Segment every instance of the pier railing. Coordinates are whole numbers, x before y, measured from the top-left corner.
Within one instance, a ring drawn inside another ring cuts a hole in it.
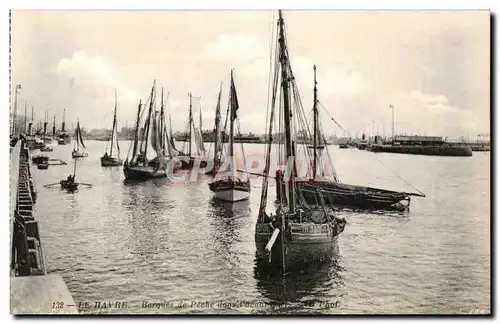
[[[19,140],[11,153],[10,159],[11,163],[10,203],[11,235],[11,271],[13,276],[45,275],[46,273],[42,249],[38,223],[33,214],[37,196],[36,189],[30,167],[30,156],[29,151],[24,140]]]

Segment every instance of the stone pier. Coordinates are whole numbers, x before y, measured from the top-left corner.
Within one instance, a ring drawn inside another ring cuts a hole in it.
[[[37,199],[37,193],[30,166],[30,154],[25,141],[21,138],[10,153],[10,240],[11,244],[10,265],[10,312],[15,315],[48,314],[78,314],[77,309],[73,299],[62,277],[55,274],[47,274],[45,265],[38,221],[34,217],[35,211],[34,207]]]

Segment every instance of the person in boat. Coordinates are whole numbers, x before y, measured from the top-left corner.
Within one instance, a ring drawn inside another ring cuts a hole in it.
[[[107,152],[106,151],[103,157],[106,159],[109,157]]]
[[[75,176],[69,175],[67,179],[67,182],[70,183],[74,183],[74,177]]]

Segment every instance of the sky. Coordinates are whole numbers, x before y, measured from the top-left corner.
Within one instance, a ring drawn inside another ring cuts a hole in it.
[[[134,124],[138,101],[147,99],[154,79],[168,94],[168,106],[171,112],[174,131],[185,130],[189,106],[189,92],[201,99],[195,104],[202,107],[204,128],[212,129],[220,83],[223,82],[223,110],[227,102],[231,68],[234,72],[240,107],[239,114],[242,132],[264,133],[268,92],[270,53],[270,43],[277,14],[269,11],[31,11],[13,10],[11,22],[11,81],[12,95],[16,84],[21,84],[18,101],[18,114],[24,114],[24,104],[35,109],[35,117],[42,120],[46,110],[60,123],[65,108],[67,125],[76,125],[76,118],[87,129],[111,127],[115,88],[117,92],[119,125]],[[313,65],[317,65],[318,95],[322,105],[353,137],[367,131],[391,134],[391,103],[394,107],[396,133],[444,136],[474,136],[490,132],[490,15],[489,11],[284,11],[291,62],[305,109],[312,110]],[[346,135],[323,113],[321,122],[327,134]]]

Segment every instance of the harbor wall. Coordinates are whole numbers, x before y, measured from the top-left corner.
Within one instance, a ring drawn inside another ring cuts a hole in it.
[[[408,145],[393,146],[391,145],[372,145],[367,148],[373,152],[395,153],[406,154],[424,155],[441,156],[472,156],[472,151],[470,147],[464,146],[452,146],[440,145],[430,146]]]

